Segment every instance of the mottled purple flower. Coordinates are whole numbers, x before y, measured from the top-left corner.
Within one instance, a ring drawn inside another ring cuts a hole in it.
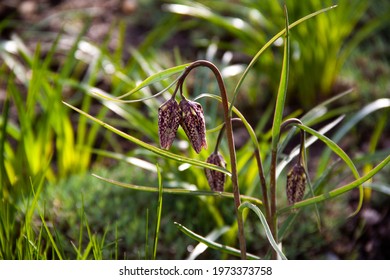
[[[210,187],[213,191],[223,192],[224,191],[224,187],[226,176],[224,173],[214,170],[206,168],[205,171],[206,176]],[[226,167],[226,163],[225,163],[224,159],[220,153],[212,153],[207,160],[207,162],[224,168]]]
[[[199,103],[183,99],[179,104],[181,111],[182,116],[181,119],[180,124],[183,128],[191,144],[196,152],[199,153],[202,148],[207,148],[205,123],[203,111],[202,107]]]
[[[306,180],[306,176],[304,167],[299,163],[298,163],[293,166],[293,167],[289,172],[287,176],[287,184],[286,188],[287,198],[290,205],[291,205],[302,200],[305,190]]]
[[[181,118],[181,111],[179,106],[175,99],[173,97],[161,105],[158,111],[158,129],[159,134],[160,146],[164,149],[169,149],[174,141],[180,122]]]

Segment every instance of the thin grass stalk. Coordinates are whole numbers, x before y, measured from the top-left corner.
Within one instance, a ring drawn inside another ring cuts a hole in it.
[[[10,103],[8,95],[7,94],[2,109],[3,111],[2,116],[2,120],[1,135],[3,135],[0,141],[0,184],[1,182],[0,191],[0,199],[6,198],[7,199],[5,196],[8,192],[7,188],[10,186],[10,180],[9,180],[5,166],[5,162],[6,162],[4,155],[5,155],[5,145],[6,141],[7,129],[9,113]]]
[[[254,153],[258,169],[262,194],[264,209],[265,207],[265,214],[268,224],[271,225],[272,219],[271,220],[270,206],[266,184],[266,182],[263,169],[261,157],[259,148],[257,147],[256,146]]]
[[[157,166],[158,180],[158,197],[157,214],[156,212],[157,219],[155,229],[155,234],[153,248],[153,252],[152,259],[156,261],[157,250],[158,240],[160,228],[161,220],[162,209],[163,197],[163,189],[162,178],[159,166],[157,163],[156,168]]]

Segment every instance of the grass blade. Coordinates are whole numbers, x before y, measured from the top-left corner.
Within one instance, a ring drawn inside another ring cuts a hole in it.
[[[234,197],[233,193],[225,192],[201,191],[195,190],[191,190],[180,188],[162,188],[162,193],[173,194],[184,195],[207,196],[215,196],[228,198],[233,199]],[[140,186],[132,184],[119,182],[111,179],[105,178],[95,174],[92,174],[92,176],[109,183],[122,187],[126,188],[140,191],[153,192],[159,192],[159,189],[156,187]],[[256,198],[244,195],[241,195],[241,199],[249,201],[260,206],[262,205],[262,201]]]
[[[178,229],[191,238],[195,240],[204,244],[210,248],[220,251],[220,252],[225,253],[239,257],[241,256],[241,251],[235,248],[228,246],[223,245],[209,240],[193,232],[187,228],[180,224],[176,222],[173,223],[178,227]],[[261,259],[257,256],[252,254],[247,253],[247,258],[252,260],[256,260]]]
[[[242,214],[242,212],[244,208],[248,208],[255,212],[255,213],[259,218],[265,230],[265,232],[270,244],[280,257],[283,260],[287,260],[286,256],[284,254],[280,249],[276,242],[268,225],[265,217],[261,211],[258,207],[248,202],[245,202],[240,205],[239,210]]]
[[[287,92],[288,80],[289,69],[290,59],[290,40],[287,27],[286,29],[285,43],[284,52],[282,66],[280,81],[277,96],[274,116],[272,128],[272,150],[276,151],[280,136],[280,129],[283,117],[284,106]],[[288,26],[288,20],[286,17],[287,24]],[[287,18],[287,12],[286,15]]]
[[[0,139],[0,182],[2,186],[1,188],[0,186],[0,197],[2,198],[4,194],[6,191],[6,186],[9,186],[10,182],[9,178],[7,174],[6,167],[5,168],[6,161],[4,157],[5,155],[5,145],[7,137],[6,138],[7,133],[7,129],[9,113],[10,104],[9,99],[7,94],[3,106],[3,112],[1,117],[0,124],[1,133],[2,137]]]
[[[146,261],[149,257],[149,225],[149,208],[147,208],[146,211],[145,231],[145,249],[144,247],[145,253],[144,258]]]
[[[160,225],[161,221],[162,205],[163,195],[162,197],[163,191],[162,178],[159,166],[158,167],[158,163],[156,166],[158,175],[158,195],[157,214],[157,219],[155,231],[155,237],[153,247],[153,260],[156,260],[156,256],[157,250],[158,240]]]
[[[140,83],[140,84],[130,91],[118,97],[118,99],[122,99],[133,94],[134,93],[151,84],[158,82],[167,78],[175,74],[182,72],[189,64],[190,63],[186,64],[185,64],[166,69],[155,74],[150,76]]]
[[[390,107],[390,98],[383,98],[374,101],[366,106],[360,110],[345,123],[335,134],[332,139],[335,142],[339,142],[346,133],[356,126],[356,124],[370,114],[376,111],[381,109],[385,109]],[[330,156],[330,151],[328,150],[322,154],[318,169],[317,174],[321,174],[327,167]]]
[[[282,30],[273,37],[260,49],[252,59],[248,66],[245,70],[237,84],[233,94],[233,99],[232,97],[230,112],[232,109],[232,104],[233,106],[235,101],[238,93],[245,78],[249,72],[249,71],[254,65],[257,61],[262,53],[269,47],[280,37],[285,33],[287,29],[285,28]],[[291,29],[296,26],[307,20],[316,16],[320,14],[328,11],[338,6],[336,5],[330,7],[319,10],[304,17],[296,21],[289,25],[288,24],[288,29]]]
[[[221,228],[217,228],[215,229],[206,236],[205,235],[205,239],[213,242],[217,239],[224,234],[229,231],[229,227],[228,226],[224,226]],[[205,244],[200,242],[197,246],[194,247],[190,254],[186,259],[187,260],[194,260],[200,255],[208,248]]]
[[[330,139],[324,135],[305,125],[301,124],[293,124],[295,125],[316,137],[322,141],[346,163],[349,167],[356,178],[359,178],[360,176],[354,164],[350,158],[344,151],[344,150],[340,148],[337,144]]]
[[[279,162],[278,167],[277,165],[276,176],[278,177],[286,166],[299,154],[299,145],[298,145],[291,151],[289,155]],[[344,118],[344,116],[340,116],[340,117],[318,130],[319,134],[324,134],[331,130],[332,129],[341,122]],[[312,135],[309,139],[305,140],[305,149],[306,149],[316,142],[318,138]],[[286,146],[287,142],[285,141],[283,142],[281,146]],[[279,154],[282,150],[280,147],[278,152]],[[292,138],[288,136],[286,136],[290,139]]]

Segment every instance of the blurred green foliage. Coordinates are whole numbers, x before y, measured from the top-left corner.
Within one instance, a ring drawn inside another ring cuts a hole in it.
[[[289,81],[289,88],[290,94],[289,103],[301,108],[308,109],[315,104],[343,91],[352,85],[340,77],[341,70],[347,59],[358,44],[367,38],[372,37],[390,23],[390,7],[383,1],[370,2],[366,0],[336,1],[331,0],[323,1],[310,0],[306,1],[286,1],[291,23],[315,11],[338,4],[336,8],[296,27],[291,30],[291,70]],[[274,35],[284,27],[284,19],[282,5],[277,1],[225,1],[223,6],[217,1],[195,1],[179,0],[164,6],[168,11],[186,16],[199,19],[196,23],[199,30],[195,31],[193,36],[194,42],[201,46],[207,46],[216,42],[220,49],[251,57]],[[283,39],[279,38],[271,49],[264,53],[257,63],[257,78],[255,82],[262,92],[274,94],[277,90],[282,54],[280,48],[283,44]]]

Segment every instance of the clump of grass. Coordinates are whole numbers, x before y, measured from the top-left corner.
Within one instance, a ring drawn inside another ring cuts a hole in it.
[[[120,41],[119,47],[112,54],[108,44],[113,34],[113,27],[104,42],[98,47],[86,39],[85,35],[89,27],[88,22],[78,34],[70,34],[64,31],[54,36],[44,36],[35,30],[35,38],[41,38],[41,42],[30,44],[30,28],[20,36],[16,34],[0,41],[0,84],[4,88],[5,98],[1,100],[0,133],[0,193],[2,213],[1,217],[2,257],[6,259],[53,258],[63,258],[72,256],[61,251],[61,242],[67,242],[56,238],[62,234],[53,232],[50,224],[46,227],[44,223],[48,212],[42,209],[38,216],[27,214],[26,211],[38,211],[28,203],[40,195],[32,191],[37,187],[45,189],[48,184],[56,184],[62,179],[74,174],[85,173],[100,152],[95,149],[97,143],[117,151],[122,151],[115,139],[106,136],[98,124],[88,123],[87,118],[75,115],[60,102],[64,97],[69,98],[86,111],[95,111],[101,118],[106,116],[109,108],[97,108],[91,95],[95,86],[105,84],[119,92],[124,87],[132,86],[149,70],[138,66],[135,59],[130,60],[127,65],[123,65],[123,48],[126,29],[123,21],[118,34]],[[34,255],[25,253],[23,247],[19,253],[16,249],[24,239],[33,244],[35,238],[45,246],[45,249],[38,248]],[[122,110],[119,114],[126,114],[130,119],[128,127],[142,123],[147,131],[147,124],[138,109],[134,107],[132,115]],[[95,249],[103,243],[104,237],[100,241],[94,240],[94,244],[87,245],[88,250]],[[82,247],[78,247],[77,258],[90,257],[88,253],[82,252]],[[145,42],[144,46],[140,47],[138,51],[146,51],[150,45]],[[24,227],[34,238],[25,239]],[[92,228],[88,235],[89,240],[96,239]],[[171,20],[163,28],[175,25],[175,20]],[[41,220],[41,226],[36,224],[34,219]],[[150,33],[146,40],[157,36]],[[134,73],[132,77],[126,77],[128,72]],[[2,26],[10,24],[7,18]],[[96,251],[96,257],[102,257],[101,253]],[[106,80],[107,73],[111,73],[111,78]],[[151,134],[154,138],[155,132],[150,129]],[[36,231],[40,232],[36,237]]]

